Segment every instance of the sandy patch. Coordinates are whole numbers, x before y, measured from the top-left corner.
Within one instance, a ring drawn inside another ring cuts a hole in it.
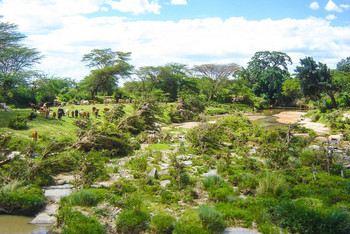
[[[313,122],[311,118],[305,118],[304,120],[299,122],[302,125],[306,128],[314,130],[318,135],[325,134],[330,134],[330,130],[329,128],[325,126],[325,124]]]
[[[277,114],[273,115],[278,118],[275,120],[281,123],[287,124],[294,123],[298,122],[299,118],[303,115],[307,113],[306,112],[290,111],[286,112],[281,112]]]
[[[258,120],[264,118],[266,118],[266,116],[262,115],[246,114],[243,115],[249,119],[249,120],[253,121]]]

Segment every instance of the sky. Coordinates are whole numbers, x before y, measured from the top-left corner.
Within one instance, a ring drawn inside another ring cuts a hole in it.
[[[3,21],[17,24],[19,31],[28,36],[25,42],[29,47],[36,48],[44,56],[37,68],[50,76],[70,78],[79,81],[89,74],[89,70],[81,60],[84,55],[94,49],[102,49],[111,48],[113,51],[132,52],[130,63],[137,68],[143,66],[160,66],[169,63],[182,63],[190,66],[211,63],[222,64],[235,63],[245,67],[256,51],[279,51],[287,53],[293,60],[291,71],[298,65],[301,58],[312,57],[318,62],[326,63],[332,69],[340,60],[350,56],[350,0],[0,0],[0,14]]]

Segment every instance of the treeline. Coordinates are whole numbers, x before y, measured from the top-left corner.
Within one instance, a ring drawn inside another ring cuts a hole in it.
[[[78,83],[70,78],[51,77],[33,69],[42,58],[37,50],[23,45],[24,35],[18,32],[16,25],[5,22],[0,22],[0,102],[17,107],[28,107],[28,103],[51,102],[55,100],[64,101],[91,99],[102,101],[101,96],[111,96],[117,99],[152,99],[165,102],[174,102],[180,99],[194,99],[204,102],[231,103],[241,103],[260,108],[271,106],[296,106],[300,107],[315,106],[325,109],[349,106],[350,78],[350,56],[338,62],[336,69],[329,69],[327,65],[316,61],[311,57],[302,58],[292,75],[287,68],[292,64],[292,60],[286,53],[275,51],[257,51],[245,68],[233,63],[229,64],[204,64],[191,67],[184,64],[168,64],[160,66],[150,66],[135,68],[130,64],[131,52],[113,51],[109,49],[95,49],[83,56],[82,61],[91,69],[90,74],[86,76]],[[124,82],[123,87],[118,87],[120,80]],[[126,82],[125,78],[132,79]]]

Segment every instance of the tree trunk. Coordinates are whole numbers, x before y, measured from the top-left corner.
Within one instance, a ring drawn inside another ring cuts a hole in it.
[[[336,101],[334,95],[332,91],[330,91],[327,93],[328,95],[331,99],[332,105],[335,110],[337,107]]]

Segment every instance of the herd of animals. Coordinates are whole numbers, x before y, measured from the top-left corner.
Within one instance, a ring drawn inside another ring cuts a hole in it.
[[[90,105],[99,104],[99,102],[94,100],[84,100],[84,99],[79,102],[75,102],[71,101],[67,102],[54,103],[54,106],[58,107],[57,112],[51,110],[48,103],[39,103],[37,104],[29,103],[33,111],[27,118],[27,119],[31,120],[37,117],[38,114],[49,118],[61,120],[63,116],[75,118],[81,117],[82,118],[90,118],[90,112],[85,110],[75,110],[65,109],[63,108],[74,104],[77,105]],[[106,105],[109,104],[115,104],[118,102],[114,99],[107,98],[109,99],[104,99],[103,103]],[[0,103],[0,110],[11,111],[12,109],[4,103]],[[92,115],[97,118],[100,110],[94,106],[90,109],[92,110]],[[38,138],[38,134],[36,130],[32,130],[32,134],[33,139],[35,142]],[[118,103],[130,103],[130,100],[120,99],[119,98]],[[107,113],[110,109],[108,107],[104,107],[103,111]]]
[[[83,110],[75,110],[65,109],[63,108],[73,104],[80,105],[84,105],[99,104],[99,102],[94,100],[86,100],[82,99],[79,103],[71,101],[67,102],[62,102],[55,104],[58,108],[57,112],[51,111],[47,103],[42,103],[36,104],[30,103],[30,105],[33,111],[37,114],[38,114],[55,119],[56,119],[57,116],[57,119],[61,120],[63,116],[71,117],[75,117],[90,118],[90,112],[82,109]],[[105,99],[104,102],[105,105],[110,104],[115,104],[118,102],[114,99]],[[92,107],[92,115],[94,115],[96,119],[97,118],[100,110],[95,107]],[[130,101],[128,100],[120,99],[119,98],[118,103],[127,103]],[[34,118],[35,114],[31,112],[31,115],[27,117],[30,119]],[[107,111],[111,110],[109,108],[105,107],[104,107],[103,111],[107,112]]]

